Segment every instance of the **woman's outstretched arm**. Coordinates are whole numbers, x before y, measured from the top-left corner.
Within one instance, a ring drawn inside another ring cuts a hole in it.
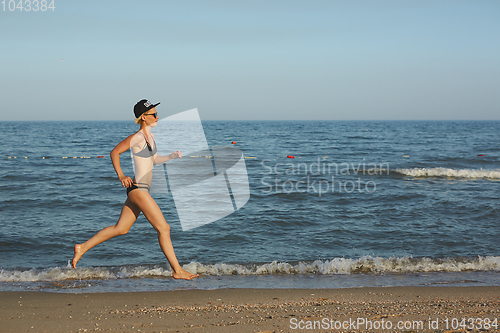
[[[162,156],[156,156],[155,161],[154,159],[154,164],[161,164],[173,159],[181,158],[182,156],[181,152],[180,151],[176,151],[168,155]]]

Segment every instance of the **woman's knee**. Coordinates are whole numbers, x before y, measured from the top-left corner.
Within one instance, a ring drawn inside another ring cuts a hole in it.
[[[155,228],[159,235],[164,234],[170,234],[170,227],[167,223],[163,223],[159,226],[158,226]]]
[[[130,228],[119,227],[115,227],[115,231],[117,235],[123,235],[127,234],[130,229]]]

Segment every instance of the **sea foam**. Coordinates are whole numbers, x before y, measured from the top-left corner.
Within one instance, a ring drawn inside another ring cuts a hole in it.
[[[449,258],[437,259],[429,258],[393,257],[389,258],[365,256],[357,259],[341,258],[335,258],[331,260],[318,260],[310,262],[303,262],[291,263],[274,261],[269,263],[259,264],[228,264],[224,263],[206,264],[192,262],[182,267],[191,272],[205,275],[214,276],[240,275],[244,276],[253,275],[289,275],[300,274],[323,275],[376,274],[400,273],[435,272],[493,271],[500,271],[500,256],[491,256],[472,258]],[[67,267],[58,267],[42,269],[16,270],[0,270],[0,282],[27,282],[77,280],[99,280],[137,278],[152,278],[171,277],[172,273],[169,268],[156,266],[141,266],[137,266],[73,268]]]
[[[401,174],[408,176],[415,177],[444,177],[461,178],[476,179],[480,178],[493,179],[500,179],[500,170],[469,169],[455,169],[438,167],[436,168],[422,168],[400,169],[395,169],[394,171]]]

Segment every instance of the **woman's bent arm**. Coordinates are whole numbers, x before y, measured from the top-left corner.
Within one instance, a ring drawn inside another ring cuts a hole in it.
[[[119,155],[131,148],[131,141],[135,134],[132,134],[117,145],[110,153],[111,160],[116,173],[120,181],[124,187],[130,187],[133,182],[131,178],[124,175],[120,163],[120,159]]]

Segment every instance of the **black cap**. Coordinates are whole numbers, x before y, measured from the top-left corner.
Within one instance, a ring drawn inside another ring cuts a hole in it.
[[[156,104],[152,104],[149,100],[144,99],[140,101],[134,106],[134,113],[136,118],[138,118],[144,113],[160,104],[160,102]]]

